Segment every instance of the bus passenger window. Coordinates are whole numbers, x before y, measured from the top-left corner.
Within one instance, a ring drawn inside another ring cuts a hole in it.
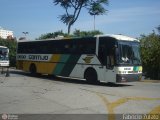
[[[113,67],[115,64],[115,59],[114,55],[115,51],[115,47],[111,47],[108,51],[107,60],[107,68],[113,69]]]
[[[115,54],[115,49],[116,49],[114,45],[111,50],[110,57],[111,62],[111,66],[113,66],[115,63],[115,56],[114,58]]]
[[[110,57],[111,65],[112,67],[114,64],[114,56],[111,55]]]
[[[106,68],[109,69],[113,69],[113,68],[115,64],[115,51],[116,47],[115,44],[115,40],[113,38],[109,37],[100,37],[99,40],[99,48],[98,55],[99,59],[103,65],[106,65]]]
[[[104,66],[105,64],[105,55],[106,57],[105,52],[105,50],[102,46],[100,49],[99,47],[99,51],[98,55],[99,59]]]

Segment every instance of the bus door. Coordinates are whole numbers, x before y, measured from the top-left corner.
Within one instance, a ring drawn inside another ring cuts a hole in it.
[[[115,58],[113,53],[112,52],[109,54],[107,54],[107,62],[105,72],[105,78],[107,81],[108,82],[116,82],[116,71],[114,65],[115,67]]]
[[[106,37],[100,37],[99,40],[99,44],[98,57],[101,63],[104,67],[103,72],[103,78],[105,78],[101,81],[108,82],[116,82],[116,73],[114,65],[115,67],[115,43],[113,39],[114,38]]]

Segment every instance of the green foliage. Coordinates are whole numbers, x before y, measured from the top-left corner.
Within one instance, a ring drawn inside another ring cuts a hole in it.
[[[146,73],[146,77],[148,77],[152,79],[160,79],[160,35],[159,35],[154,32],[148,35],[141,35],[140,39],[141,45],[141,54],[142,58],[143,72]]]
[[[47,39],[54,38],[59,36],[70,37],[86,37],[98,35],[103,34],[103,33],[97,30],[93,31],[81,31],[76,29],[73,33],[74,34],[68,35],[67,33],[63,33],[63,31],[58,31],[53,33],[49,33],[43,34],[38,38],[37,39],[37,40],[42,39]]]
[[[62,29],[61,31],[57,31],[53,33],[49,33],[43,34],[39,37],[35,39],[37,40],[48,39],[54,38],[60,36],[68,37],[68,34],[67,33],[63,33]]]
[[[60,20],[65,24],[68,26],[68,34],[70,34],[70,30],[72,25],[75,23],[78,18],[82,8],[86,8],[89,12],[87,12],[91,15],[98,15],[102,14],[101,15],[105,13],[106,12],[106,8],[105,10],[104,5],[108,5],[108,0],[53,0],[53,2],[55,5],[59,5],[61,7],[65,10],[65,13],[64,14],[59,16]]]
[[[90,4],[89,13],[91,15],[101,15],[105,14],[107,10],[103,7],[103,4],[107,4],[106,5],[108,4],[108,0],[97,0],[99,1],[94,1]]]
[[[93,31],[84,31],[76,30],[73,32],[73,36],[78,37],[85,37],[88,36],[86,37],[93,36],[103,34],[103,33],[97,30]]]
[[[5,46],[9,48],[9,56],[10,62],[10,66],[15,67],[16,65],[16,48],[17,42],[15,40],[11,40],[3,39],[0,38],[0,46]]]

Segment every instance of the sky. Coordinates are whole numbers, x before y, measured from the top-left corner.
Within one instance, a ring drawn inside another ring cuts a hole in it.
[[[63,32],[67,32],[67,26],[60,21],[58,17],[65,13],[64,9],[60,7],[53,4],[53,0],[0,0],[0,26],[5,29],[13,31],[16,38],[22,37],[25,35],[21,32],[30,32],[27,36],[28,39],[34,39],[39,37],[43,34],[51,32],[55,32],[63,29]],[[109,11],[104,15],[96,16],[96,29],[106,34],[122,34],[133,37],[138,37],[142,34],[150,34],[154,29],[160,25],[160,0],[109,0],[109,5],[104,7]],[[83,31],[94,30],[94,18],[88,14],[87,9],[83,8],[78,19],[72,27],[70,32],[72,32],[76,29]]]

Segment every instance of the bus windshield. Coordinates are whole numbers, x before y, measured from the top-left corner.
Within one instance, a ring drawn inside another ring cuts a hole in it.
[[[141,63],[140,54],[140,50],[139,43],[137,42],[132,42],[120,41],[118,45],[118,52],[119,50],[118,55],[118,64],[135,65],[140,65]]]
[[[4,60],[8,60],[8,48],[0,48],[0,60],[3,61]]]

